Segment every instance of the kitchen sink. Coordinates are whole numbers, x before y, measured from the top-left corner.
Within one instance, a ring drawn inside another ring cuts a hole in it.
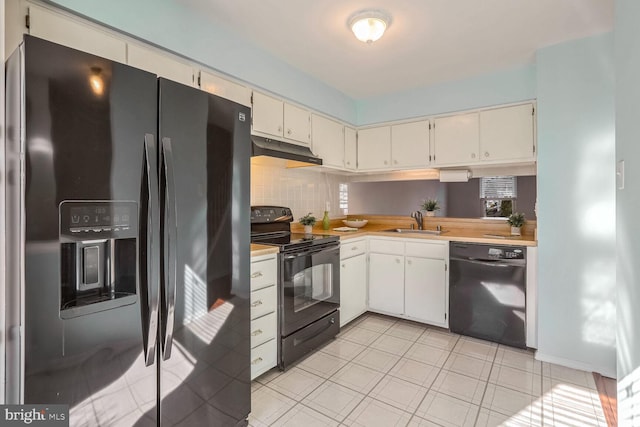
[[[381,230],[384,232],[390,232],[406,234],[417,234],[436,235],[440,235],[447,232],[446,230],[426,230],[412,229],[397,228],[393,229]]]

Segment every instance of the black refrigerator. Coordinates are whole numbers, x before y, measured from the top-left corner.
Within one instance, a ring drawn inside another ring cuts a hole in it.
[[[250,411],[249,214],[250,108],[128,66],[26,35],[21,47],[7,60],[7,143],[5,152],[7,277],[7,403],[69,404],[70,425],[191,425],[244,425]]]

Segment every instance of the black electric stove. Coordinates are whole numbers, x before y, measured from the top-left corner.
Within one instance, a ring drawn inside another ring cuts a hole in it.
[[[278,267],[278,366],[284,371],[300,358],[321,346],[336,336],[340,329],[339,313],[340,299],[340,248],[338,236],[315,234],[291,233],[290,224],[294,219],[290,208],[273,206],[252,206],[251,211],[251,243],[279,246]]]
[[[293,220],[291,209],[285,207],[267,206],[253,206],[251,209],[251,242],[267,245],[278,246],[281,252],[286,252],[302,250],[308,247],[313,247],[323,245],[335,245],[339,244],[339,237],[325,234],[315,234],[293,233],[290,230],[290,224]]]

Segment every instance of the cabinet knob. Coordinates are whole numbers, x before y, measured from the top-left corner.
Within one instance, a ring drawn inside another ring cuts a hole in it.
[[[287,135],[291,135],[292,132],[291,129],[287,129]]]
[[[344,264],[342,264],[342,268],[346,268],[346,265]]]
[[[385,160],[384,163],[384,165],[387,165],[388,163],[389,162]]]
[[[485,152],[484,155],[485,157],[489,157],[489,152]]]
[[[407,260],[407,264],[410,265],[412,264],[412,261],[411,260]]]
[[[400,264],[398,263],[400,263],[400,259],[396,258],[396,263]]]
[[[282,133],[282,126],[278,126],[277,130],[279,134],[281,131]]]
[[[394,160],[394,164],[398,164],[398,161],[396,160]]]
[[[347,161],[346,164],[349,165],[350,165],[350,161]]]
[[[472,156],[470,157],[475,159],[476,158],[476,154],[474,153],[473,153],[470,155]]]

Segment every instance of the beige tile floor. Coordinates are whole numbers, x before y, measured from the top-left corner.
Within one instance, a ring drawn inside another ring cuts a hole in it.
[[[365,314],[344,328],[337,338],[284,373],[272,369],[252,383],[252,412],[248,421],[253,427],[276,426],[360,426],[364,427],[419,426],[607,426],[592,374],[534,360],[533,353],[450,333],[440,329],[375,314]]]

